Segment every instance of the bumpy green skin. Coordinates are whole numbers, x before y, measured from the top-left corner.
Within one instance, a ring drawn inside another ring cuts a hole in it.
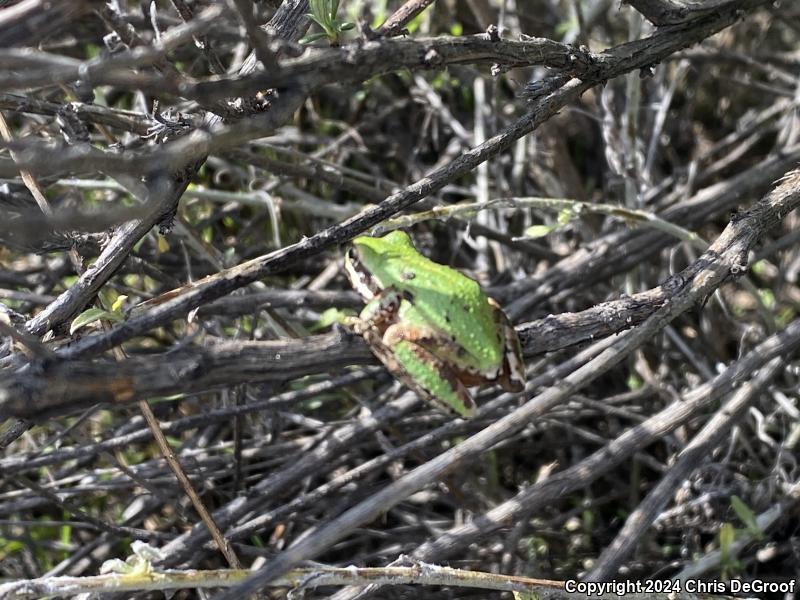
[[[445,368],[432,361],[420,359],[418,353],[419,349],[413,343],[401,341],[392,348],[395,356],[413,381],[412,388],[417,389],[422,388],[422,394],[424,398],[443,408],[453,410],[460,415],[466,417],[473,416],[475,409],[474,402],[467,402],[459,393],[452,380],[444,376]]]
[[[348,253],[345,264],[347,273],[355,289],[368,301],[359,318],[356,329],[364,336],[376,355],[396,377],[425,399],[465,417],[471,416],[477,407],[465,386],[496,382],[509,391],[520,391],[524,385],[524,367],[520,344],[513,327],[497,305],[486,296],[475,281],[450,268],[427,259],[416,250],[407,234],[395,231],[381,238],[359,237],[353,241],[354,256]]]

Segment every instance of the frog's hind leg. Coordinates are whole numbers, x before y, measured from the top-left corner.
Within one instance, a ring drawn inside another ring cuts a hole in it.
[[[490,297],[488,300],[493,312],[494,319],[499,329],[503,332],[504,354],[503,364],[497,377],[497,381],[504,390],[511,392],[519,392],[523,390],[526,383],[524,363],[520,341],[513,325],[497,303]]]
[[[381,359],[390,371],[401,381],[425,400],[445,410],[452,411],[464,417],[471,417],[475,413],[476,405],[472,396],[453,370],[448,367],[446,363],[420,344],[426,342],[435,342],[436,335],[426,328],[413,326],[406,324],[394,324],[387,329],[382,340],[385,347],[392,348],[392,355],[401,368],[401,372],[395,372],[387,362]]]

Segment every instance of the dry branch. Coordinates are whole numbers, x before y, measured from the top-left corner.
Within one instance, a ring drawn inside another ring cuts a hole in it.
[[[366,500],[352,507],[334,519],[298,540],[245,582],[223,595],[225,599],[255,592],[267,582],[282,575],[301,561],[312,558],[351,532],[467,460],[513,434],[535,418],[539,417],[610,369],[668,325],[670,321],[710,295],[726,280],[739,277],[746,271],[748,253],[757,240],[800,205],[800,170],[786,173],[780,184],[751,209],[731,222],[722,234],[697,261],[677,276],[683,284],[670,300],[640,326],[628,332],[589,363],[574,371],[560,383],[541,392],[521,407],[454,447],[414,470]],[[787,329],[788,342],[780,347],[781,351],[791,350],[800,340],[799,321],[793,330]],[[439,543],[445,541],[440,535]]]

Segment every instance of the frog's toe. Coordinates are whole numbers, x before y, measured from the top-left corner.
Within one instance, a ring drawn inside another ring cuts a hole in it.
[[[472,396],[464,385],[453,372],[448,371],[445,375],[446,380],[451,389],[446,392],[447,401],[443,406],[447,409],[454,412],[463,417],[473,417],[477,409],[477,406]],[[434,396],[434,403],[438,399]],[[441,401],[436,404],[442,405]]]
[[[520,355],[514,352],[507,352],[504,358],[503,365],[498,381],[503,389],[510,392],[519,392],[523,390],[525,386],[525,375],[524,364]]]
[[[525,377],[525,370],[520,341],[513,325],[494,299],[489,298],[489,303],[493,309],[496,323],[502,332],[504,352],[503,360],[497,380],[503,389],[510,392],[519,392],[523,390],[526,382]]]

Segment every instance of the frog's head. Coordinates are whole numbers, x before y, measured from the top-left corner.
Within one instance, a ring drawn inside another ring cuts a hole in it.
[[[364,298],[369,300],[386,287],[391,279],[388,269],[392,263],[416,251],[409,236],[403,231],[395,230],[382,237],[361,236],[352,240],[352,245],[345,255],[345,269],[352,286]]]

